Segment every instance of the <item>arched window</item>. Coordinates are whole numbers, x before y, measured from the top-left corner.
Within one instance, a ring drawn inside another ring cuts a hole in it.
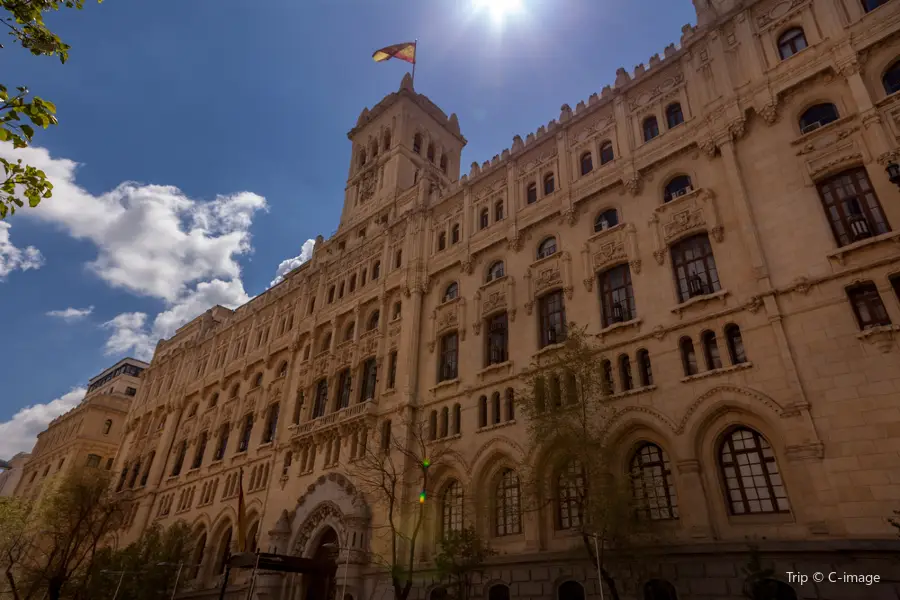
[[[666,115],[667,125],[669,129],[676,127],[684,122],[683,112],[680,103],[671,103],[665,110]]]
[[[648,386],[653,385],[652,371],[649,353],[646,349],[640,349],[637,354],[637,358],[640,381],[642,386]]]
[[[686,175],[679,175],[669,181],[664,190],[664,202],[668,202],[678,197],[686,194],[692,191],[692,183],[690,177]]]
[[[395,254],[395,268],[400,268],[402,265],[402,250],[397,250]]]
[[[740,427],[732,431],[724,437],[720,447],[720,464],[728,497],[730,513],[737,515],[755,513],[766,513],[789,512],[790,507],[774,453],[768,442],[757,432],[748,428]]]
[[[451,228],[451,244],[457,244],[460,240],[460,228],[459,224],[454,224]]]
[[[380,261],[375,261],[372,268],[372,281],[377,280],[380,276]]]
[[[581,171],[581,175],[585,175],[589,173],[593,170],[593,163],[592,156],[590,152],[586,152],[581,155],[580,163]]]
[[[446,232],[439,232],[438,241],[438,251],[441,251],[445,249],[447,244],[447,239]]]
[[[504,584],[493,584],[489,590],[488,596],[488,600],[510,600],[510,591],[508,586]]]
[[[483,208],[479,214],[479,229],[486,229],[489,225],[489,212],[487,208]]]
[[[193,566],[190,572],[189,579],[196,579],[199,573],[200,567],[203,562],[207,538],[207,534],[203,530],[193,547],[191,555],[191,563]]]
[[[286,376],[287,375],[288,367],[288,363],[284,360],[279,367],[278,373],[278,377],[281,378]]]
[[[399,301],[398,301],[394,303],[393,308],[393,319],[397,319],[401,316],[402,306],[401,302]]]
[[[538,247],[536,259],[541,259],[546,258],[556,253],[557,249],[556,238],[551,236],[543,240]]]
[[[435,440],[437,437],[437,410],[432,410],[429,416],[429,440]]]
[[[740,329],[737,325],[732,323],[725,326],[724,333],[725,331],[726,342],[730,360],[733,365],[741,364],[747,362],[747,360],[741,334]]]
[[[779,54],[782,60],[786,59],[796,54],[808,46],[803,29],[798,27],[794,27],[784,32],[778,39],[778,48]]]
[[[544,176],[543,182],[544,196],[549,195],[553,193],[555,189],[555,178],[553,173],[550,173]]]
[[[659,129],[657,120],[655,116],[650,116],[643,121],[642,127],[644,140],[646,143],[659,135]]]
[[[515,418],[514,393],[513,388],[507,388],[505,392],[506,414],[506,421],[513,421]]]
[[[255,521],[250,527],[248,531],[245,540],[245,548],[241,551],[252,553],[256,551],[257,541],[256,539],[259,527],[259,522]]]
[[[447,302],[454,299],[458,297],[458,282],[452,282],[446,287],[442,300],[443,302]]]
[[[603,387],[603,392],[607,394],[611,394],[615,393],[615,389],[612,364],[610,360],[604,359],[606,360],[601,361],[602,376],[603,378],[601,382]]]
[[[388,129],[384,134],[383,147],[384,151],[386,151],[390,149],[392,140],[391,139],[391,133]]]
[[[230,395],[231,398],[235,398],[238,396],[240,388],[239,384],[236,384],[232,387]]]
[[[497,536],[515,535],[521,533],[520,487],[517,473],[510,469],[504,469],[500,475],[495,492],[495,532]]]
[[[434,144],[429,144],[428,148],[427,149],[427,159],[431,162],[433,163],[435,159],[435,149]]]
[[[549,386],[550,398],[552,406],[557,408],[562,406],[562,392],[561,379],[556,375],[550,376],[550,384]]]
[[[632,457],[630,465],[633,496],[637,504],[640,516],[652,520],[678,519],[678,508],[676,492],[671,477],[671,469],[667,454],[658,445],[647,443],[637,449]]]
[[[413,140],[413,150],[416,154],[420,154],[422,142],[422,137],[420,133],[415,133]]]
[[[526,200],[527,204],[534,204],[537,200],[537,188],[536,183],[532,182],[527,185],[526,190]]]
[[[683,337],[679,342],[679,347],[685,376],[690,376],[698,374],[698,367],[693,344],[691,338],[687,337]]]
[[[886,94],[890,95],[900,91],[900,60],[893,63],[886,71],[882,77],[882,81]]]
[[[287,476],[289,473],[289,469],[292,463],[293,454],[291,451],[287,451],[284,457],[283,461],[282,476]]]
[[[839,119],[839,114],[835,105],[831,103],[821,103],[813,106],[807,109],[801,116],[799,122],[800,129],[803,134],[808,133]]]
[[[599,214],[594,221],[594,233],[599,232],[613,227],[619,224],[618,214],[616,209],[607,209]]]
[[[261,387],[263,382],[263,375],[262,373],[258,373],[254,379],[254,383],[253,388]]]
[[[229,526],[227,530],[223,533],[218,550],[218,557],[214,574],[218,575],[224,572],[226,563],[231,553],[232,527]]]
[[[496,203],[494,207],[494,215],[495,223],[504,219],[504,207],[502,199]]]
[[[377,140],[372,140],[371,144],[370,145],[370,150],[373,157],[373,158],[377,156],[379,148]]]
[[[579,527],[582,521],[582,501],[585,491],[584,472],[579,460],[570,460],[558,474],[556,483],[557,511],[557,529],[564,530]]]
[[[320,353],[325,352],[329,350],[331,345],[331,332],[326,332],[323,336],[320,346]]]
[[[364,149],[360,151],[359,156],[359,166],[362,166],[366,164],[367,156],[366,157],[366,152]]]
[[[104,422],[103,431],[103,435],[108,435],[110,432],[112,425],[112,420],[108,419]]]
[[[334,301],[335,293],[335,286],[333,285],[329,287],[329,288],[327,296],[328,300],[327,299],[328,303],[332,303]]]
[[[446,174],[448,170],[448,161],[446,155],[442,155],[440,159],[440,168],[442,172]]]
[[[487,426],[488,422],[488,402],[487,397],[483,395],[479,399],[479,427],[482,428]]]
[[[863,7],[866,13],[867,13],[877,8],[882,5],[886,4],[890,0],[862,0]],[[779,597],[778,600],[782,600]]]
[[[874,236],[889,232],[891,230],[864,167],[857,167],[840,173],[817,184],[820,197],[831,226],[834,237],[840,247]]]
[[[585,600],[585,593],[583,585],[575,581],[570,580],[561,584],[558,590],[558,600]]]
[[[352,274],[350,278],[349,283],[349,292],[351,293],[355,291],[357,283],[357,278],[356,274]]]
[[[797,595],[793,588],[788,584],[778,580],[770,578],[766,578],[755,582],[752,586],[752,590],[753,598],[761,600],[797,600]]]
[[[494,392],[492,395],[491,400],[492,416],[491,423],[495,425],[501,423],[501,401],[499,392]]]
[[[672,584],[665,580],[657,579],[651,579],[644,584],[643,589],[643,600],[678,600],[676,590]]]
[[[619,366],[619,375],[623,391],[628,391],[634,388],[631,370],[631,365],[629,356],[626,354],[621,354],[618,360]]]
[[[491,264],[487,272],[486,278],[486,282],[489,282],[499,278],[504,277],[505,274],[503,261],[496,261]]]
[[[454,404],[453,411],[453,435],[459,435],[461,432],[461,407],[459,403]]]
[[[446,438],[449,434],[449,408],[445,406],[441,409],[440,428],[439,434],[441,438]]]
[[[446,487],[441,498],[441,535],[445,536],[452,531],[461,531],[463,524],[463,493],[461,484],[456,480],[452,480]]]
[[[371,331],[377,328],[379,324],[380,316],[380,312],[376,309],[371,315],[368,320],[367,325],[367,331]]]
[[[209,408],[212,408],[216,406],[218,402],[219,397],[219,393],[214,393],[211,397],[209,401]]]
[[[613,147],[611,141],[606,141],[601,144],[600,149],[600,164],[603,165],[613,161],[615,157]]]
[[[706,365],[708,370],[719,369],[723,367],[717,343],[715,332],[708,330],[701,333],[701,338]]]

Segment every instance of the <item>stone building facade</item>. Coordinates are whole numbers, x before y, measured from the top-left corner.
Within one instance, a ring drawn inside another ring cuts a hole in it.
[[[567,529],[558,506],[520,514],[517,471],[524,463],[546,465],[548,477],[556,477],[554,448],[528,448],[525,424],[515,415],[515,391],[533,358],[556,351],[569,320],[588,327],[608,359],[616,412],[611,431],[616,465],[653,504],[653,514],[677,541],[652,558],[652,572],[622,577],[622,598],[740,598],[750,539],[781,582],[777,598],[896,598],[897,583],[800,585],[785,572],[844,571],[898,579],[893,561],[899,547],[885,519],[900,505],[900,231],[900,192],[886,169],[900,160],[900,3],[896,0],[694,0],[699,25],[685,25],[681,41],[577,105],[460,177],[463,136],[456,116],[445,113],[404,79],[400,89],[361,114],[348,136],[353,149],[340,225],[332,239],[318,238],[312,258],[277,285],[234,311],[216,306],[159,345],[129,418],[117,465],[118,487],[133,500],[126,542],[154,522],[188,521],[198,537],[187,596],[212,597],[222,578],[223,556],[234,549],[238,472],[243,469],[251,537],[267,550],[313,557],[327,541],[353,549],[338,581],[354,599],[382,597],[366,557],[384,550],[375,532],[384,509],[360,493],[347,472],[362,446],[382,443],[387,428],[407,417],[439,421],[436,435],[454,448],[453,459],[434,465],[429,493],[433,501],[420,554],[427,561],[443,528],[472,523],[498,552],[476,586],[476,598],[574,599],[599,593],[595,571],[574,557],[582,542]],[[295,580],[266,577],[257,589],[258,598],[303,599]],[[229,598],[245,597],[246,576],[237,576]],[[415,599],[431,594],[430,583],[414,588]]]
[[[30,456],[24,463],[13,495],[37,500],[46,484],[73,468],[85,466],[111,470],[124,433],[124,427],[132,400],[136,397],[141,386],[140,378],[142,371],[148,367],[148,363],[132,358],[125,358],[89,380],[87,391],[83,399],[77,406],[50,422],[46,430],[40,433]]]
[[[8,462],[2,461],[5,463],[0,472],[0,496],[12,496],[22,476],[24,466],[30,457],[30,453],[20,452],[13,456]]]

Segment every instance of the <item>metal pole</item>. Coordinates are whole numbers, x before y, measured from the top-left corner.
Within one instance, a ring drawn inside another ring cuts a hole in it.
[[[174,600],[176,596],[178,581],[179,583],[180,574],[182,570],[183,566],[183,561],[180,561],[179,563],[175,581],[172,595],[170,600]]]
[[[230,564],[226,564],[225,574],[222,586],[220,591],[219,600],[224,600],[227,585],[231,569]]]
[[[416,65],[418,61],[417,38],[414,42],[414,59],[411,78],[411,82],[414,89],[414,84],[416,68]]]
[[[118,594],[126,571],[122,571],[116,588],[113,596],[112,600],[116,600]]]
[[[600,555],[597,535],[594,533],[595,556],[598,574],[598,579],[600,592],[600,596],[601,600],[604,600],[603,580],[600,559]]]
[[[344,549],[347,555],[344,566],[343,580],[342,584],[341,595],[338,600],[344,600],[346,591],[348,570],[349,566],[350,552],[347,542],[349,538],[349,531],[347,531],[345,537]]]
[[[251,579],[250,584],[248,590],[247,600],[251,600],[253,592],[255,587],[255,583],[259,561],[259,551],[257,547],[256,556],[256,560],[253,571],[251,575]]]

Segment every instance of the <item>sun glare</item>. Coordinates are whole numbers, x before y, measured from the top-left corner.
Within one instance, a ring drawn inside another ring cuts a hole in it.
[[[474,0],[475,10],[488,12],[493,20],[498,23],[502,23],[507,16],[514,14],[520,11],[522,7],[522,0]]]

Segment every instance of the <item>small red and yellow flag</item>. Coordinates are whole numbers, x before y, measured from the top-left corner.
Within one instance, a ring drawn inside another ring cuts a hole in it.
[[[416,63],[416,42],[408,42],[397,44],[380,49],[373,54],[373,59],[377,62],[382,62],[390,59],[395,58],[414,64]]]

